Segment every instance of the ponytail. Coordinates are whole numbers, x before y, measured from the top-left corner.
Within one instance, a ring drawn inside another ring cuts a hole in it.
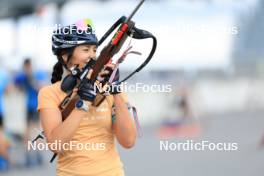
[[[62,79],[63,69],[63,65],[58,59],[58,62],[54,65],[52,75],[51,82],[52,84],[57,82],[61,80]]]
[[[61,80],[62,79],[63,71],[63,67],[68,70],[67,65],[69,61],[73,54],[73,52],[75,48],[76,47],[71,47],[73,48],[68,48],[64,50],[64,51],[69,54],[68,55],[66,63],[64,63],[63,59],[61,55],[62,54],[58,54],[57,56],[58,62],[54,65],[52,75],[51,82],[52,84],[57,82]]]

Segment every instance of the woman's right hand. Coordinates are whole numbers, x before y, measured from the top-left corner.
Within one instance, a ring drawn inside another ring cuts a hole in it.
[[[97,91],[96,92],[96,87],[87,79],[85,77],[83,81],[82,79],[82,82],[77,92],[77,93],[80,97],[82,100],[86,100],[87,101],[93,102],[94,98],[95,99]]]

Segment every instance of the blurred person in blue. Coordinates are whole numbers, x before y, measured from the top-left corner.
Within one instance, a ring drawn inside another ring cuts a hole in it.
[[[26,58],[24,61],[23,66],[23,70],[15,76],[15,85],[21,90],[25,92],[26,96],[26,118],[27,126],[24,137],[24,141],[27,146],[28,141],[31,140],[31,136],[34,129],[39,127],[39,119],[37,111],[37,98],[39,89],[44,85],[47,78],[47,74],[45,72],[38,70],[38,71],[33,70],[31,60],[30,58]],[[26,154],[26,166],[29,167],[42,164],[42,158],[39,152],[37,151],[30,151],[32,152],[27,151]]]
[[[3,113],[4,115],[3,99],[4,95],[7,90],[9,81],[8,74],[4,69],[0,68],[0,127],[2,130],[3,126],[3,115],[4,117]]]
[[[9,143],[6,137],[5,138],[4,127],[4,102],[3,104],[4,98],[4,94],[8,91],[9,87],[9,77],[7,72],[2,68],[0,68],[0,171],[6,171],[8,167],[9,159],[8,155]]]

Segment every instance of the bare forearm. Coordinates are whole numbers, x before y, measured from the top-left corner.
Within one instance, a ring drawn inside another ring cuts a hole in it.
[[[136,138],[136,130],[133,122],[129,112],[125,103],[119,93],[118,95],[114,95],[115,111],[116,116],[115,127],[115,131],[117,139],[122,146],[128,148],[132,147],[134,145]]]
[[[50,142],[60,141],[62,144],[65,143],[69,142],[73,136],[75,132],[79,126],[80,123],[83,117],[84,115],[85,117],[85,112],[81,110],[74,109],[67,119],[64,121],[58,126],[54,129],[52,130],[49,141]],[[82,113],[82,115],[79,114]]]

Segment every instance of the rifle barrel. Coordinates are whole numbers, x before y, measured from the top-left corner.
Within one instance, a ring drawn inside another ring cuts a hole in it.
[[[132,12],[128,18],[126,19],[125,23],[126,23],[131,20],[134,15],[144,2],[146,0],[141,0],[140,2]]]

